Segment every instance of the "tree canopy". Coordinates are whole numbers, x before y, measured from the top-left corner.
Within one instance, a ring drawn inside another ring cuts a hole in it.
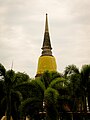
[[[18,120],[22,118],[24,120],[26,116],[28,116],[32,119],[37,120],[43,119],[52,120],[64,119],[69,120],[71,119],[71,116],[67,116],[66,113],[69,112],[88,112],[90,107],[90,65],[83,65],[81,69],[78,69],[77,66],[73,65],[67,65],[63,73],[45,71],[40,77],[31,79],[28,74],[20,72],[16,72],[13,70],[6,70],[4,66],[0,63],[0,119],[6,112],[7,118],[7,120],[10,120],[10,116],[12,116],[14,120]]]

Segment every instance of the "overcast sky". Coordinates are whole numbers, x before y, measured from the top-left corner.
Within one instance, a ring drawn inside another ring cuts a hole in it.
[[[30,77],[34,77],[36,75],[38,59],[41,54],[41,49],[43,41],[45,24],[45,14],[48,13],[49,33],[50,31],[51,44],[53,49],[52,51],[54,56],[55,56],[57,64],[57,70],[60,72],[64,71],[64,69],[67,65],[74,64],[78,67],[81,68],[82,65],[86,64],[90,64],[90,0],[0,0],[0,63],[1,63],[5,66],[7,70],[11,68],[12,62],[13,60],[13,68],[16,72],[19,71],[24,72],[30,75]]]

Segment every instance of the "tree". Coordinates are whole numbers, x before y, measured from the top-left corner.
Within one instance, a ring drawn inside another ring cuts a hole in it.
[[[81,69],[81,74],[80,72],[81,76],[81,84],[82,90],[84,94],[82,96],[84,103],[84,110],[86,113],[87,109],[87,104],[88,102],[90,108],[90,102],[86,101],[89,100],[90,96],[90,65],[83,65]]]
[[[87,111],[87,102],[90,106],[90,103],[86,101],[89,100],[90,96],[89,98],[90,94],[89,96],[90,88],[90,65],[83,65],[80,71],[78,69],[75,65],[70,65],[67,67],[66,68],[64,73],[66,74],[64,74],[65,76],[68,80],[70,82],[69,87],[70,91],[73,91],[69,93],[71,93],[72,96],[73,94],[72,99],[74,96],[75,101],[77,101],[77,105],[80,105],[81,107],[82,108],[78,108],[82,111],[83,109],[86,113]]]
[[[41,77],[42,78],[40,78],[43,83],[47,89],[49,85],[54,79],[55,79],[59,77],[63,77],[62,76],[61,74],[57,72],[53,72],[45,71]]]
[[[32,80],[32,81],[28,83],[24,83],[22,87],[22,85],[20,86],[19,84],[18,88],[15,89],[20,89],[22,93],[23,97],[23,102],[21,104],[20,109],[21,113],[21,117],[24,117],[29,115],[30,117],[36,119],[34,120],[39,120],[40,118],[39,111],[40,113],[43,109],[43,103],[44,95],[45,87],[41,81],[40,80],[41,79],[36,80]],[[25,96],[26,92],[28,92],[27,95],[29,96]]]
[[[21,85],[17,86],[16,90],[17,88],[20,92],[20,89],[23,96],[24,102],[22,103],[20,109],[21,107],[21,111],[25,111],[20,113],[24,113],[23,116],[28,115],[29,115],[36,120],[40,117],[38,116],[40,115],[39,112],[40,111],[42,112],[43,111],[43,107],[45,107],[44,110],[44,112],[46,108],[49,114],[50,112],[48,111],[50,111],[47,106],[46,104],[48,103],[48,105],[51,105],[47,102],[46,101],[46,96],[45,98],[46,90],[48,93],[48,88],[50,83],[56,78],[60,77],[61,75],[59,73],[51,72],[46,71],[40,78],[36,78],[36,79],[29,82],[28,81],[28,85],[27,83],[23,83],[23,87],[22,85],[20,86]],[[35,106],[39,106],[39,108],[37,107],[38,108],[36,114],[37,112],[37,115],[38,117],[34,117],[36,116],[34,113],[30,112],[31,111],[30,107],[31,109],[33,104],[33,108],[32,111],[36,111],[36,110]],[[53,110],[57,109],[56,108],[54,104],[52,104],[53,106]],[[57,91],[58,94],[58,91],[56,90],[52,89],[54,90],[52,92],[56,93],[56,91]],[[55,116],[56,114],[58,112],[55,112]],[[26,96],[26,92],[27,90],[27,94]],[[42,105],[45,104],[45,106]],[[55,95],[57,94],[53,94]],[[52,97],[51,99],[53,99]],[[37,102],[38,101],[40,102]],[[30,114],[31,113],[33,114]]]
[[[63,78],[63,75],[62,75],[58,73],[57,75],[57,72],[53,74],[52,72],[48,72],[48,75],[47,72],[46,72],[42,75],[41,80],[44,84],[46,87],[45,93],[44,96],[44,100],[46,112],[47,118],[47,119],[51,120],[49,119],[56,119],[60,116],[58,116],[60,111],[61,112],[63,111],[61,110],[66,110],[66,108],[64,107],[68,100],[68,96],[67,87],[68,84],[67,79]],[[54,99],[55,99],[56,97],[57,101],[56,103]],[[45,82],[46,84],[48,80],[48,84],[46,86]],[[58,97],[55,96],[57,95]],[[53,115],[51,114],[54,113]],[[58,96],[57,94],[58,92]],[[62,102],[63,101],[65,102]]]
[[[2,110],[2,100],[5,95],[4,89],[3,85],[4,87],[4,81],[1,80],[0,83],[0,118],[1,120],[1,116],[4,114],[5,110],[4,112],[4,106]]]
[[[11,90],[13,86],[13,83],[15,78],[15,74],[13,70],[10,70],[6,72],[5,79],[5,85],[6,95],[6,99],[7,103],[6,112],[7,120],[10,120],[11,112]]]
[[[2,64],[0,64],[0,117],[1,117],[4,111],[2,110],[1,109],[1,102],[5,94],[4,89],[4,81],[6,70]]]
[[[24,82],[26,82],[30,81],[30,80],[29,76],[25,73],[19,72],[17,72],[15,76],[15,81],[16,85],[21,84]]]
[[[73,74],[79,74],[79,70],[76,66],[72,64],[73,65],[69,65],[65,68],[64,72],[64,76],[67,77],[71,76]]]
[[[23,83],[25,81],[29,81],[29,76],[27,74],[18,72],[17,75],[12,69],[7,71],[6,70],[2,64],[0,64],[0,77],[2,84],[3,82],[3,87],[4,95],[1,100],[1,104],[2,102],[1,106],[4,105],[2,106],[6,106],[1,108],[3,109],[4,108],[4,114],[6,111],[7,120],[11,120],[10,119],[11,114],[13,118],[15,120],[17,120],[19,116],[19,112],[18,109],[21,102],[21,96],[22,96],[20,92],[16,90],[15,91],[15,87],[19,84]]]
[[[49,87],[54,89],[58,91],[59,95],[57,105],[58,114],[61,114],[59,115],[60,119],[65,119],[65,115],[67,119],[68,118],[70,120],[71,118],[69,115],[68,117],[66,113],[70,111],[71,109],[71,104],[72,102],[69,94],[68,85],[67,79],[66,79],[62,77],[60,78],[58,78],[54,80],[50,83]]]
[[[77,111],[79,109],[78,106],[78,102],[77,102],[81,97],[82,92],[81,91],[80,86],[81,76],[78,68],[74,65],[68,65],[65,69],[64,73],[64,77],[67,79],[68,83],[68,87],[69,95],[72,100],[72,106],[71,104],[72,111]]]
[[[58,118],[57,104],[59,96],[59,95],[58,91],[52,88],[48,87],[46,91],[45,92],[44,96],[45,104],[47,115],[47,120],[57,120]],[[52,115],[52,113],[53,113],[53,114]]]

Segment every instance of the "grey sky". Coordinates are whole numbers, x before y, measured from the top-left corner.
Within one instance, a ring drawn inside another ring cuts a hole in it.
[[[67,65],[74,64],[78,67],[79,67],[80,69],[83,64],[90,64],[90,0],[0,0],[0,61],[7,69],[11,69],[12,60],[14,64],[13,70],[18,71],[25,72],[28,74],[32,77],[34,77],[36,73],[37,69],[37,67],[38,59],[41,54],[41,50],[44,34],[45,18],[45,14],[48,13],[49,27],[51,42],[53,49],[53,54],[56,58],[58,71],[60,72],[64,71],[64,69]]]

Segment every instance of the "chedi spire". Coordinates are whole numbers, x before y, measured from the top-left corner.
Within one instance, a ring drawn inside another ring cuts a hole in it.
[[[57,67],[55,58],[52,54],[52,50],[51,52],[52,49],[50,39],[49,33],[48,22],[48,15],[46,14],[45,28],[44,37],[42,49],[42,53],[40,57],[39,56],[38,65],[36,76],[37,77],[41,76],[45,71],[49,71],[49,72],[53,71],[57,71]]]
[[[48,15],[46,13],[46,17],[45,28],[44,39],[42,49],[42,56],[49,55],[47,56],[52,55],[52,51],[50,50],[52,50],[51,45],[49,33],[48,24]]]

